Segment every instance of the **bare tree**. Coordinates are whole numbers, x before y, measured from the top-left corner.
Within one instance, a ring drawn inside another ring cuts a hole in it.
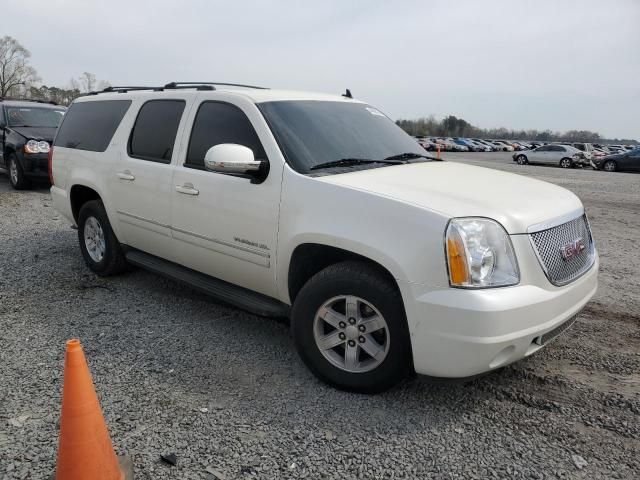
[[[4,97],[11,91],[22,86],[26,88],[32,85],[38,80],[36,71],[33,67],[29,65],[30,52],[25,48],[16,40],[9,36],[5,36],[0,39],[0,97]]]
[[[95,74],[88,72],[84,72],[80,77],[80,82],[82,86],[84,92],[89,92],[93,91],[96,84],[96,78]]]

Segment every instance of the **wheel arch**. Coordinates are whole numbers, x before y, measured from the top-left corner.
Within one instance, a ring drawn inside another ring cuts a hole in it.
[[[400,288],[391,270],[378,261],[362,254],[346,249],[321,243],[301,243],[294,248],[291,255],[287,271],[287,292],[292,305],[300,290],[312,276],[331,265],[350,260],[363,262],[373,267],[392,283],[400,293]]]
[[[70,203],[74,221],[77,223],[80,210],[85,203],[92,200],[102,200],[101,195],[94,189],[85,185],[77,184],[71,187],[69,195],[70,195]]]

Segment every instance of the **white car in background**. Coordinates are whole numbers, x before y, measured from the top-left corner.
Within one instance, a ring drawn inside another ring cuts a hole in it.
[[[501,150],[504,151],[514,152],[514,147],[511,145],[505,143],[505,142],[497,140],[492,140],[491,142],[495,145],[503,149]]]
[[[563,168],[570,168],[577,165],[582,166],[586,161],[581,151],[571,146],[565,145],[549,144],[524,152],[518,152],[514,153],[513,158],[518,164],[523,165],[531,163],[553,165],[557,165]]]
[[[519,175],[457,163],[436,161],[382,112],[368,104],[341,96],[224,85],[171,83],[161,87],[114,87],[73,101],[57,134],[49,158],[54,206],[77,228],[81,253],[88,268],[100,276],[118,274],[130,263],[190,285],[196,290],[260,315],[290,317],[294,341],[305,364],[321,379],[340,388],[363,392],[383,391],[414,372],[436,377],[463,378],[494,370],[535,353],[568,328],[597,289],[598,258],[583,205],[576,195],[561,187]]]

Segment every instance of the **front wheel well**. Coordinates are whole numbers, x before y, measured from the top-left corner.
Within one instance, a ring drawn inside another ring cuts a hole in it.
[[[73,215],[74,219],[77,223],[80,210],[85,203],[92,200],[101,200],[100,195],[96,191],[89,187],[82,185],[74,185],[70,191],[70,201]]]
[[[399,289],[396,281],[393,275],[383,266],[377,262],[366,257],[353,252],[335,247],[319,244],[308,243],[297,246],[293,252],[289,266],[288,279],[288,286],[290,301],[293,303],[298,293],[312,276],[331,265],[350,260],[359,261],[371,265],[383,275]]]

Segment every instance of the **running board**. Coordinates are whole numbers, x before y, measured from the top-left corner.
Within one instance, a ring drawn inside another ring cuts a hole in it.
[[[196,290],[213,297],[223,302],[258,315],[268,317],[289,317],[289,306],[275,299],[212,277],[196,271],[135,249],[127,249],[125,256],[128,262],[147,270],[190,286]]]

